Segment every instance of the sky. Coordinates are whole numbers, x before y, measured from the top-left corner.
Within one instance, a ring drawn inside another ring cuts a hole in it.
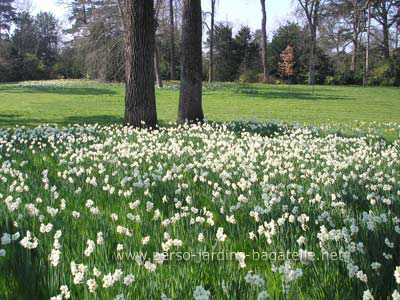
[[[253,30],[259,29],[261,26],[261,5],[259,0],[217,0],[218,3],[216,11],[216,21],[230,22],[236,30],[240,27],[240,24],[249,26]],[[290,19],[293,9],[293,0],[266,0],[267,20],[267,30],[270,36],[279,26],[281,24],[286,22],[286,20]],[[63,6],[58,4],[59,0],[32,0],[32,8],[34,13],[42,11],[50,11],[59,18],[65,18],[67,11]],[[210,11],[210,0],[202,0],[202,7],[203,11]]]

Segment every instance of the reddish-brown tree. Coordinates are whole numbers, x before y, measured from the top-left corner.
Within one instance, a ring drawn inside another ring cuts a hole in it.
[[[294,73],[294,56],[293,47],[289,45],[285,50],[283,50],[280,56],[282,61],[279,64],[279,70],[282,77],[282,78],[286,78],[290,80],[290,75],[291,77]]]

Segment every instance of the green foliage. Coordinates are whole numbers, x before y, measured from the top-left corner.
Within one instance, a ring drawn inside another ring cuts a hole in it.
[[[26,53],[19,62],[20,63],[14,66],[14,67],[21,70],[21,79],[24,80],[32,79],[35,80],[39,80],[45,78],[46,78],[45,66],[43,62],[33,53]]]
[[[292,77],[293,83],[302,83],[306,81],[307,75],[308,61],[307,48],[307,34],[298,24],[294,23],[286,23],[288,24],[279,27],[275,33],[272,39],[270,46],[270,65],[271,73],[275,74],[279,74],[279,64],[281,61],[280,55],[290,44],[293,48],[294,59],[294,63],[293,70],[294,72]]]
[[[14,20],[16,13],[15,14],[15,9],[13,6],[14,0],[0,0],[0,24],[1,28],[0,35],[0,40],[4,39],[3,38],[3,35],[5,35],[5,30],[10,30],[13,19]]]
[[[363,74],[359,72],[345,71],[347,72],[340,73],[334,76],[327,76],[325,79],[325,84],[332,85],[361,85],[363,81]]]
[[[400,86],[400,51],[398,48],[393,54],[390,59],[385,62],[385,63],[378,66],[372,69],[369,78],[370,84],[374,85],[389,86]]]
[[[400,86],[400,52],[398,49],[387,62],[383,64],[372,69],[369,78],[370,84],[374,85],[389,86]]]
[[[259,50],[259,44],[256,35],[252,35],[250,28],[246,26],[242,26],[238,32],[233,38],[232,27],[228,24],[220,23],[215,26],[214,40],[215,70],[215,79],[218,81],[234,81],[240,79],[242,73],[246,78],[251,73],[257,73],[260,71]],[[209,40],[208,38],[206,45],[209,45]]]
[[[246,83],[255,83],[259,81],[259,74],[257,71],[253,70],[246,70],[245,72],[240,75],[240,81]]]
[[[13,81],[32,80],[47,79],[56,77],[55,66],[58,59],[58,55],[59,35],[57,21],[53,15],[46,13],[40,13],[34,17],[25,11],[16,15],[15,24],[15,29],[10,39],[0,44],[0,81]]]

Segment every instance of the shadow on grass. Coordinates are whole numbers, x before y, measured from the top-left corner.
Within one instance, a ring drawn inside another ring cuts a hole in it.
[[[61,126],[65,126],[71,124],[97,124],[102,125],[123,124],[124,119],[121,117],[109,115],[78,116],[70,116],[63,119],[58,120],[41,118],[36,119],[32,118],[24,118],[20,115],[15,115],[12,114],[8,115],[0,115],[0,127],[4,128],[9,127],[22,126],[33,127],[44,124],[57,124]]]
[[[43,87],[38,88],[36,87],[12,87],[8,86],[8,87],[0,88],[0,92],[15,94],[19,94],[40,93],[42,94],[45,93],[51,94],[68,95],[115,95],[118,93],[109,89],[99,88],[65,88]]]
[[[111,115],[95,115],[93,116],[74,116],[66,117],[62,123],[63,125],[72,124],[94,124],[99,123],[97,124],[103,125],[122,124],[125,118]]]
[[[241,89],[235,91],[235,94],[239,94],[244,96],[247,98],[275,99],[292,100],[309,100],[313,101],[324,100],[353,100],[353,97],[343,96],[332,95],[312,94],[311,92],[285,91],[268,91],[253,89]]]
[[[18,114],[0,114],[0,118],[12,118],[19,117],[22,115]]]

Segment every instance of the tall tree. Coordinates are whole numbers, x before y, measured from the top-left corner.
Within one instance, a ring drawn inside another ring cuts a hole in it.
[[[182,36],[181,81],[179,102],[177,122],[181,124],[187,122],[202,122],[204,118],[202,107],[202,21],[201,0],[183,0],[182,31]]]
[[[155,74],[157,83],[160,89],[161,88],[163,87],[162,79],[161,78],[160,63],[160,59],[158,43],[157,38],[157,32],[159,25],[159,17],[161,5],[162,0],[157,0],[155,4],[155,37],[154,52],[154,56]]]
[[[209,47],[209,57],[210,61],[209,72],[209,82],[215,81],[214,80],[214,38],[215,18],[215,12],[216,0],[211,0],[211,21],[210,28]]]
[[[370,45],[370,41],[371,21],[371,0],[368,0],[367,3],[367,30],[366,47],[365,62],[364,71],[363,86],[368,85],[369,75],[369,59]]]
[[[261,4],[262,18],[262,29],[261,27],[262,33],[262,53],[263,71],[264,81],[268,81],[269,79],[268,63],[267,56],[267,42],[266,23],[267,21],[265,4],[265,0],[260,0]]]
[[[45,12],[41,12],[36,16],[35,21],[35,27],[37,36],[37,40],[36,53],[39,59],[43,62],[45,66],[49,67],[55,63],[58,52],[59,34],[58,22],[54,15],[50,13]]]
[[[315,84],[315,59],[317,43],[317,31],[320,12],[321,4],[321,0],[298,0],[299,3],[305,14],[310,32],[311,43],[310,47],[309,68],[309,84]]]
[[[336,21],[336,23],[340,23],[341,19],[345,22],[344,30],[351,34],[352,52],[350,70],[355,72],[357,68],[357,62],[359,55],[359,49],[360,37],[361,33],[365,30],[366,20],[365,14],[367,7],[368,0],[330,0],[327,5],[328,9],[328,14],[332,15]]]
[[[2,36],[2,30],[9,30],[10,28],[11,23],[15,17],[16,16],[15,9],[12,4],[13,4],[14,0],[0,0],[0,42],[1,44]]]
[[[239,70],[243,57],[240,57],[240,47],[238,41],[235,40],[232,33],[233,29],[230,24],[219,23],[215,25],[214,34],[214,79],[218,81],[233,81],[239,78]],[[207,46],[210,47],[210,31],[208,31],[209,36],[207,40]],[[243,56],[245,54],[243,50],[242,52]],[[241,30],[239,30],[239,34]]]
[[[396,22],[398,17],[398,13],[396,7],[400,1],[396,0],[373,0],[373,10],[372,17],[381,25],[382,29],[383,39],[381,44],[381,48],[385,59],[389,59],[390,55],[390,29]]]
[[[242,26],[238,31],[234,39],[234,52],[230,55],[235,56],[236,53],[237,61],[241,66],[241,73],[245,73],[254,66],[254,56],[259,60],[259,48],[257,44],[252,40],[252,36],[250,28],[246,26]]]
[[[156,127],[157,121],[154,80],[154,49],[155,39],[154,0],[126,0],[126,24],[125,65],[126,86],[125,99],[125,124],[136,127]]]
[[[363,24],[364,18],[363,19],[364,11],[360,5],[361,4],[359,0],[351,0],[352,10],[352,41],[353,47],[352,54],[351,71],[356,71],[357,61],[358,52],[359,44],[358,46],[359,36],[361,32],[362,32],[364,23]]]
[[[169,0],[169,12],[170,24],[169,22],[170,28],[170,74],[171,72],[170,78],[171,80],[175,80],[176,76],[175,54],[175,32],[174,11],[174,4],[173,0]]]
[[[285,25],[281,25],[276,31],[271,41],[270,56],[271,60],[271,70],[274,74],[279,72],[279,64],[281,61],[281,54],[289,44],[293,47],[294,64],[293,69],[293,74],[291,78],[292,82],[301,82],[306,79],[305,74],[307,73],[308,65],[308,60],[309,36],[308,32],[296,23],[288,23]]]

